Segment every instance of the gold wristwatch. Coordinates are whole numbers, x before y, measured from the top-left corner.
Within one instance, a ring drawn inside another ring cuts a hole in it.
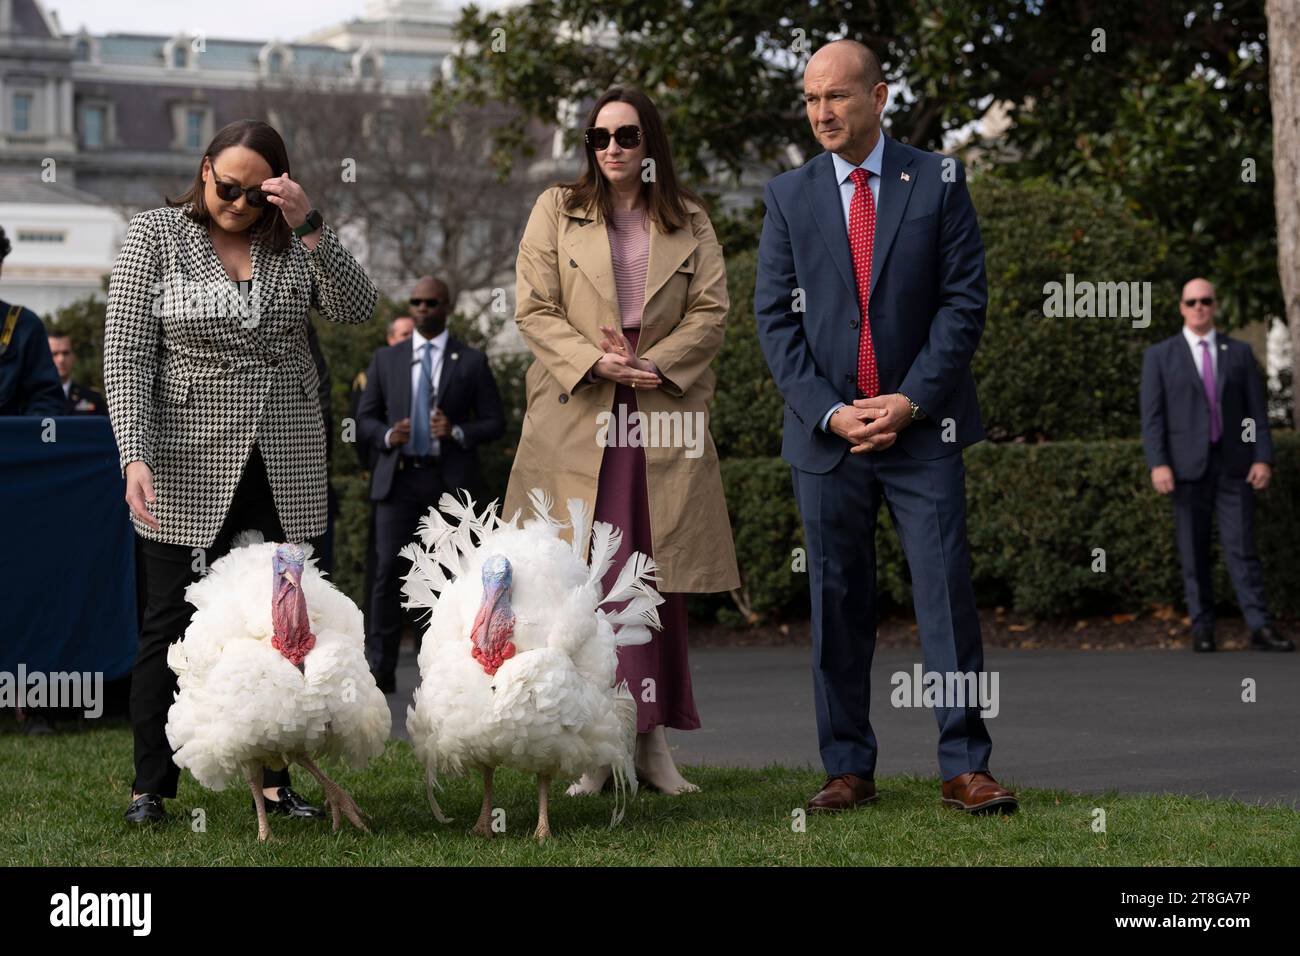
[[[925,413],[920,407],[920,406],[905,395],[898,393],[907,400],[911,408],[911,420],[914,421],[925,417]]]

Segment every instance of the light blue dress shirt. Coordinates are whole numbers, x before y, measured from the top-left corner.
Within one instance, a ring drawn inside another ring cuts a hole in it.
[[[441,370],[445,358],[449,336],[449,330],[445,328],[440,334],[431,339],[426,339],[417,329],[412,336],[412,361],[411,365],[412,413],[413,418],[419,377],[422,373],[422,351],[427,348],[432,350],[431,363],[432,369],[431,378],[430,399],[435,408],[437,398],[436,389],[441,377]],[[430,454],[436,456],[441,453],[440,439],[430,435]],[[458,424],[452,428],[452,437],[463,446],[463,432]],[[384,440],[386,446],[392,448],[390,437],[393,429],[389,428],[385,433]]]

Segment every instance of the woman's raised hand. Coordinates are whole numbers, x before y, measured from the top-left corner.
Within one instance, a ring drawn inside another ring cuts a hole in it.
[[[311,203],[301,186],[287,175],[265,179],[260,185],[271,203],[279,208],[285,220],[292,229],[304,224],[312,208]]]

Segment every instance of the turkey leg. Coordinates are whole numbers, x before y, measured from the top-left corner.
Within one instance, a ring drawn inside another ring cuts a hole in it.
[[[492,802],[492,783],[494,768],[483,767],[482,771],[484,786],[484,796],[481,811],[477,821],[471,832],[490,839],[494,835],[491,826]]]
[[[535,837],[539,842],[543,842],[551,836],[548,817],[548,799],[550,779],[547,775],[538,775],[539,814],[537,828],[535,832]]]
[[[265,805],[262,784],[263,771],[261,766],[253,762],[244,766],[245,776],[253,795],[258,825],[258,842],[266,842],[271,835]]]
[[[341,822],[340,812],[355,826],[365,832],[370,832],[362,818],[362,813],[350,795],[321,771],[307,755],[299,755],[295,761],[314,776],[321,785],[326,795],[326,803],[331,811],[334,831],[338,830]]]

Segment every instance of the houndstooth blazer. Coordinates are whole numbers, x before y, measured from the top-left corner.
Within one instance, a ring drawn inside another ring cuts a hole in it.
[[[206,226],[187,218],[184,207],[163,207],[139,213],[131,221],[110,277],[106,318],[104,364],[106,398],[123,469],[137,459],[151,467],[157,500],[150,508],[160,527],[156,531],[132,517],[138,534],[151,540],[193,547],[211,547],[221,528],[255,440],[261,450],[279,517],[288,540],[300,542],[323,533],[326,526],[326,446],[316,368],[308,348],[306,328],[309,304],[334,322],[361,323],[370,319],[377,297],[376,287],[326,224],[314,252],[296,238],[278,255],[255,235],[251,245],[253,284],[248,300],[241,299],[214,250]]]

